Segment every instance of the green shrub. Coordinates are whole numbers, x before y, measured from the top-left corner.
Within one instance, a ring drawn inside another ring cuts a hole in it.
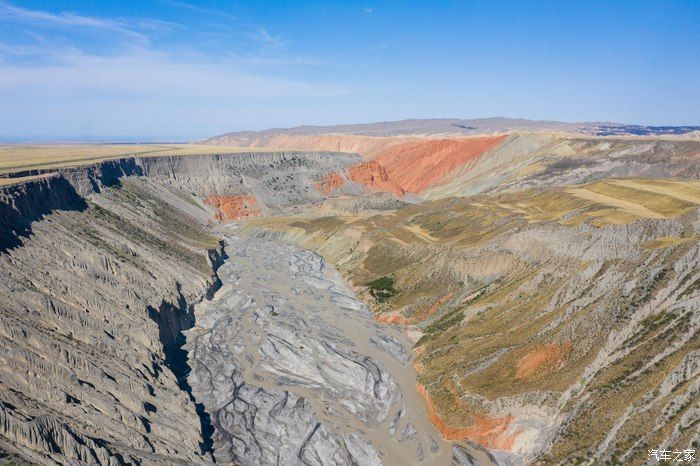
[[[370,294],[379,302],[383,302],[396,294],[396,291],[394,287],[394,279],[388,276],[384,276],[367,283]]]

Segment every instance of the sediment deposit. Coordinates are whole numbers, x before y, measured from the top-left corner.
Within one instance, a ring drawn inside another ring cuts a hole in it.
[[[429,421],[424,407],[414,388],[415,379],[412,373],[410,344],[397,328],[383,326],[372,320],[368,306],[355,298],[337,273],[316,254],[274,241],[245,239],[229,235],[226,251],[229,258],[219,271],[222,287],[211,300],[198,305],[195,310],[196,326],[186,332],[191,372],[187,379],[196,399],[204,404],[214,424],[214,452],[218,461],[246,464],[448,464],[450,460],[451,448]],[[481,452],[465,447],[485,464],[489,461]]]

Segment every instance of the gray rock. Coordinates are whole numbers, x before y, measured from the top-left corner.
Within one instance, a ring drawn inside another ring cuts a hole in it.
[[[398,334],[388,335],[394,328],[375,326],[365,304],[355,299],[336,271],[315,254],[273,241],[231,237],[226,248],[229,259],[219,270],[223,286],[210,301],[202,302],[196,309],[197,325],[186,333],[192,371],[187,378],[196,398],[204,404],[215,425],[214,452],[217,461],[241,464],[381,464],[385,462],[437,460],[447,453],[445,444],[434,442],[435,432],[422,405],[402,402],[402,391],[414,390],[412,383],[401,386],[390,369],[404,371],[408,342]],[[424,445],[431,445],[426,456]]]

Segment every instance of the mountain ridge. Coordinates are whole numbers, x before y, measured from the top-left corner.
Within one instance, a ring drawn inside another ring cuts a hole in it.
[[[305,125],[287,128],[273,128],[255,131],[234,131],[211,137],[200,142],[207,144],[219,144],[223,142],[229,144],[233,140],[244,142],[252,138],[265,138],[280,134],[296,135],[343,134],[365,136],[435,135],[442,134],[453,134],[472,135],[497,132],[522,131],[556,131],[595,135],[648,135],[683,134],[700,130],[700,126],[686,125],[671,125],[665,126],[630,124],[605,121],[597,122],[566,122],[551,120],[534,120],[519,118],[494,117],[468,119],[452,118],[407,119],[366,123],[327,125]]]

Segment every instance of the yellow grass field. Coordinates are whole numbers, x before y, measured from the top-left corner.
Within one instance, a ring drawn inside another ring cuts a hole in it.
[[[105,160],[135,156],[145,157],[179,155],[196,155],[218,153],[232,153],[270,151],[269,149],[263,149],[187,144],[180,144],[152,145],[148,144],[134,145],[104,144],[79,144],[69,145],[58,144],[54,145],[0,145],[0,174],[36,169],[61,168],[93,163]],[[19,178],[13,179],[0,179],[0,185],[18,182]]]

